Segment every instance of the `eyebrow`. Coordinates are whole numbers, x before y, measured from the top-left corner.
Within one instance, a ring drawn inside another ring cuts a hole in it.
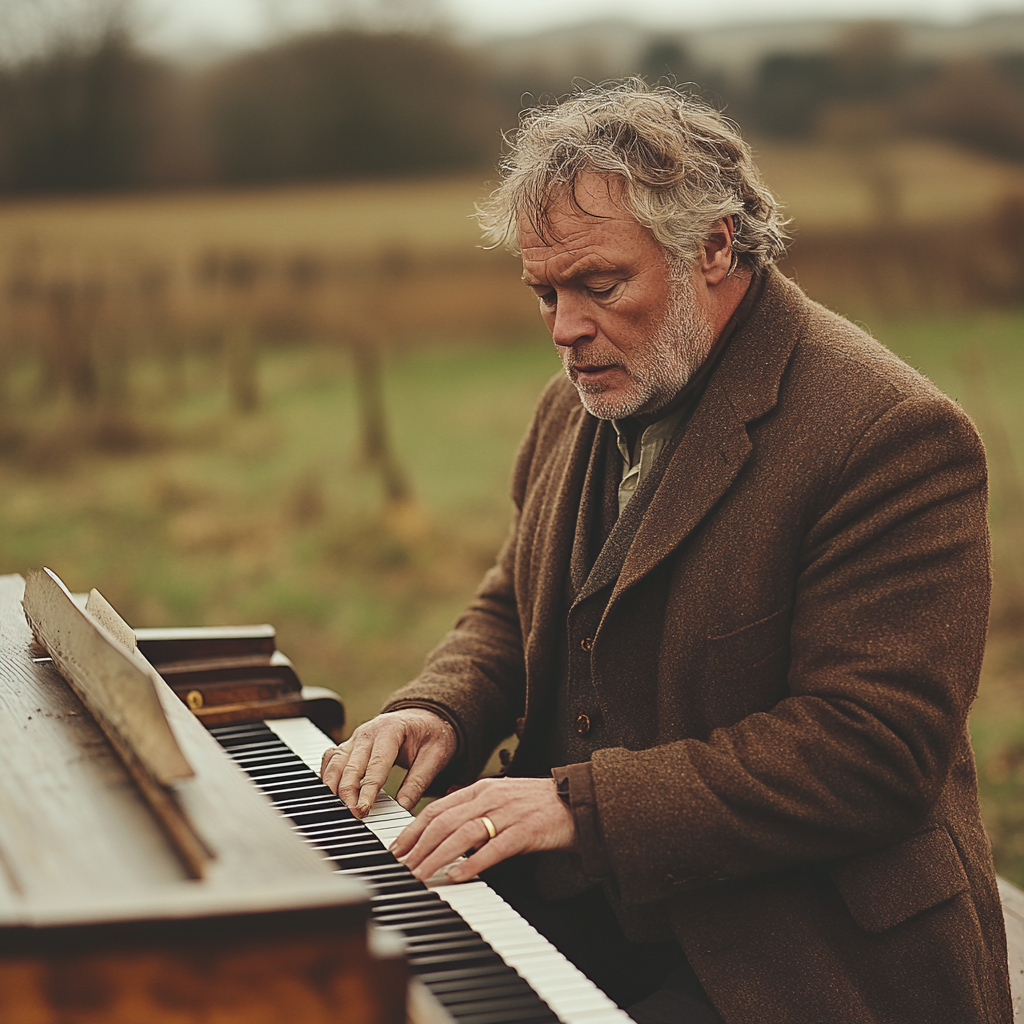
[[[595,273],[610,272],[617,269],[601,257],[595,254],[589,254],[577,262],[574,266],[572,272],[562,279],[567,282],[571,282]],[[539,286],[544,284],[531,276],[525,267],[520,279],[528,286]]]

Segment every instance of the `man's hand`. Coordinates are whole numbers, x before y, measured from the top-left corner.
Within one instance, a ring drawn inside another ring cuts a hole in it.
[[[510,856],[543,850],[572,849],[577,841],[572,811],[558,798],[554,779],[505,779],[484,779],[432,803],[401,833],[390,848],[395,856],[401,858],[417,878],[426,879],[470,849],[477,851],[464,862],[451,868],[447,876],[456,882],[464,881]],[[484,817],[489,819],[496,833],[491,839]]]
[[[358,727],[349,739],[339,746],[330,748],[322,755],[321,774],[324,783],[346,803],[356,817],[362,818],[368,813],[394,765],[408,768],[408,773],[397,795],[398,802],[408,810],[414,808],[428,785],[451,760],[457,749],[456,735],[450,723],[428,710],[417,707],[382,714]]]

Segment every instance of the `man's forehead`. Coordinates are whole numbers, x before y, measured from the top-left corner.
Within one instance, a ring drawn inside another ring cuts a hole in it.
[[[590,187],[583,195],[561,197],[550,205],[544,223],[537,225],[524,216],[519,225],[519,242],[524,268],[523,279],[527,284],[540,283],[540,278],[574,279],[618,268],[632,262],[646,250],[656,245],[649,233],[607,188]]]
[[[525,214],[520,215],[518,228],[521,250],[553,248],[563,250],[577,245],[586,238],[599,238],[610,230],[620,233],[624,227],[643,230],[633,214],[625,206],[622,196],[623,187],[619,179],[588,172],[579,176],[571,187],[563,187],[550,195],[539,218]]]

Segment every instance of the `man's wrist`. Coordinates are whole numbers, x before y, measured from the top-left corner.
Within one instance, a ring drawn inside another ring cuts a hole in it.
[[[398,702],[385,708],[382,714],[388,714],[406,710],[422,710],[431,713],[450,729],[455,741],[455,750],[449,764],[455,763],[466,748],[464,735],[460,725],[451,713],[441,706],[425,701],[408,700]]]

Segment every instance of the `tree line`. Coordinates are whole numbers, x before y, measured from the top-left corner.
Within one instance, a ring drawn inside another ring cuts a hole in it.
[[[561,94],[572,88],[569,77],[493,71],[480,53],[439,33],[348,27],[291,38],[196,69],[186,69],[142,51],[124,19],[111,18],[96,32],[60,36],[24,55],[0,55],[0,192],[11,194],[69,192],[207,184],[267,183],[442,172],[492,166],[501,146],[500,131],[513,127],[524,97]],[[939,137],[1012,159],[1024,159],[1024,53],[973,61],[913,61],[903,53],[896,25],[868,24],[850,29],[832,53],[765,56],[750,82],[741,86],[704,71],[676,40],[652,38],[635,71],[651,80],[670,79],[698,89],[740,121],[748,135],[799,138],[885,132]]]

